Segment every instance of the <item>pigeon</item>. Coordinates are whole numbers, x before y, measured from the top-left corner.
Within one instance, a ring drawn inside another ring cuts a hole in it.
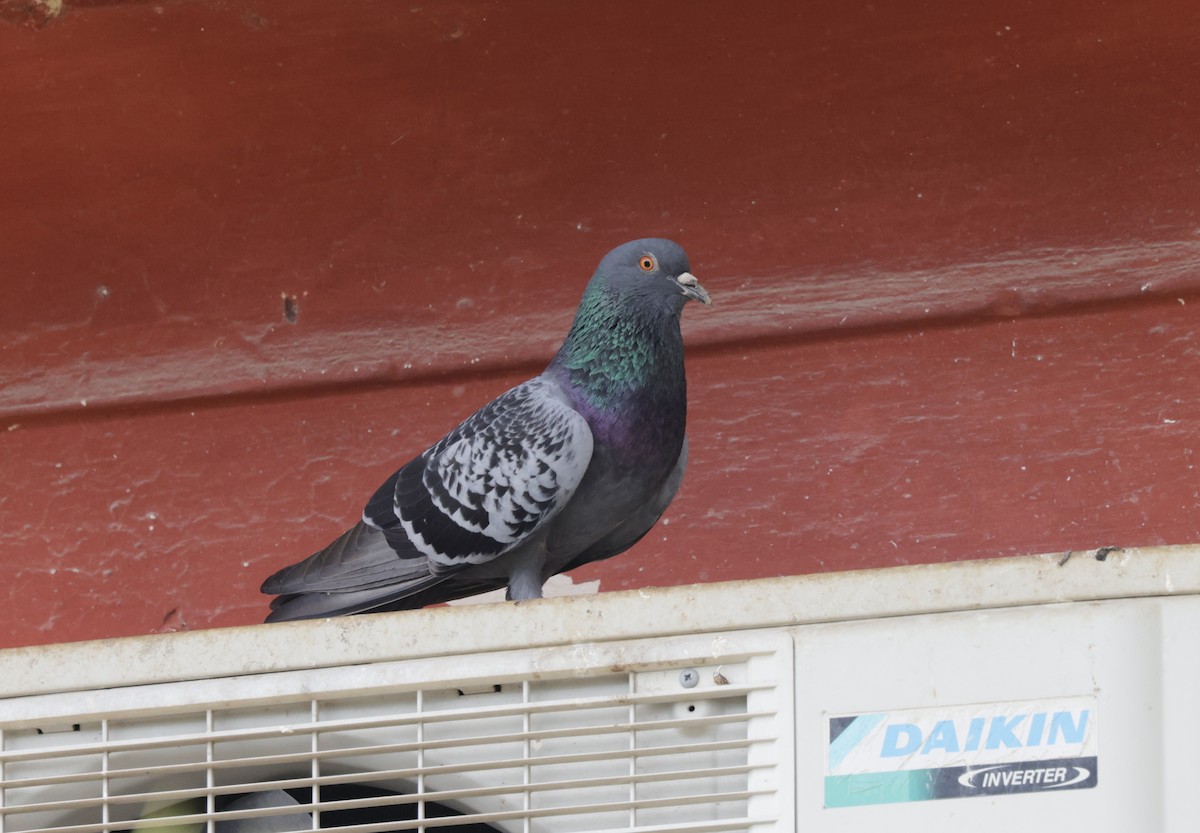
[[[367,502],[360,521],[321,551],[268,577],[260,590],[273,596],[268,622],[420,608],[507,586],[506,598],[515,601],[541,598],[543,583],[553,575],[627,551],[651,530],[679,489],[687,462],[685,368],[679,318],[689,299],[710,306],[711,298],[690,271],[687,255],[679,245],[666,239],[640,239],[623,244],[605,255],[586,287],[569,332],[544,372],[495,398],[389,477]]]

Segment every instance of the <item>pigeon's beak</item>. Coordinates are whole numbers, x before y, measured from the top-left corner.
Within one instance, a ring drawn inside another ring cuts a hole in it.
[[[711,298],[707,291],[699,284],[695,276],[688,272],[684,272],[679,275],[675,279],[679,286],[683,295],[687,298],[696,300],[706,305],[711,305]]]

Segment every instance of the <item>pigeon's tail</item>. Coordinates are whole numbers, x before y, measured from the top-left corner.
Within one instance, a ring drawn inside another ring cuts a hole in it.
[[[267,623],[321,618],[387,610],[406,609],[414,606],[403,602],[409,592],[408,587],[392,587],[363,591],[302,593],[281,595],[272,601],[270,614],[264,619]],[[413,586],[412,593],[428,588],[429,583],[437,584],[442,579],[426,576],[423,585]]]
[[[459,580],[454,570],[433,575],[425,558],[401,558],[390,546],[380,530],[360,522],[319,552],[270,576],[260,588],[263,593],[276,595],[266,622],[291,621],[380,611],[413,609],[491,590],[504,585],[504,580],[483,583]]]
[[[271,622],[344,615],[379,609],[414,594],[418,594],[446,580],[448,576],[433,576],[424,558],[401,559],[389,545],[381,531],[360,522],[323,549],[304,560],[277,572],[262,583],[262,592],[275,595],[267,621]]]

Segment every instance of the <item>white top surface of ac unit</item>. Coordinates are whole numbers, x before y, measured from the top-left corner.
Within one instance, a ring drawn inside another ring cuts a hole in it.
[[[100,833],[144,828],[183,833],[262,833],[333,827],[356,833],[390,830],[619,831],[858,831],[1062,829],[1192,831],[1200,812],[1192,750],[1199,731],[1200,548],[1178,547],[998,560],[673,588],[0,651],[0,832]]]

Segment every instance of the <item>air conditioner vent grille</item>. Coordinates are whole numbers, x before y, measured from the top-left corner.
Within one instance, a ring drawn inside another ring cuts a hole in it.
[[[91,694],[89,711],[71,712],[68,695],[32,698],[19,719],[0,724],[0,833],[99,833],[140,829],[177,833],[270,833],[335,827],[367,833],[378,830],[547,831],[774,830],[780,759],[789,760],[779,735],[790,656],[777,645],[714,655],[712,639],[673,639],[673,652],[652,641],[535,652],[403,662],[145,686]],[[680,681],[684,668],[700,682],[689,686]]]

